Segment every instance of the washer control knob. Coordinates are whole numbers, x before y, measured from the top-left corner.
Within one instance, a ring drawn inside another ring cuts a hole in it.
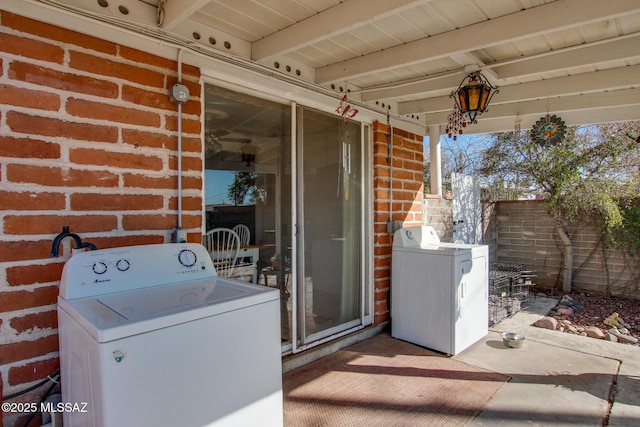
[[[126,271],[130,268],[130,264],[128,260],[124,259],[121,259],[116,262],[116,268],[120,271]]]
[[[179,261],[182,265],[186,267],[190,267],[196,264],[197,258],[196,254],[191,250],[187,249],[182,249],[184,250],[181,250],[178,256]]]
[[[103,262],[98,262],[94,263],[92,268],[95,274],[104,274],[107,270],[107,265]]]

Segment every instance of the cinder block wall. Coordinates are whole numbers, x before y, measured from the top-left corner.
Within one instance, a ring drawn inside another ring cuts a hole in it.
[[[502,201],[495,203],[492,215],[485,216],[485,241],[490,242],[492,260],[521,263],[538,274],[536,282],[542,286],[562,288],[562,244],[556,232],[553,220],[541,201]],[[639,260],[628,256],[620,251],[604,250],[597,234],[592,228],[584,224],[579,223],[570,225],[568,231],[573,243],[574,263],[573,290],[630,297],[640,299],[640,269]]]
[[[423,171],[423,137],[394,128],[393,133],[393,149],[392,158],[388,147],[389,129],[387,125],[377,122],[373,124],[374,142],[373,156],[374,226],[374,323],[381,323],[390,320],[389,294],[392,245],[392,235],[387,230],[387,222],[392,221],[399,221],[405,226],[422,224],[423,185],[422,181]]]
[[[170,89],[177,81],[177,63],[109,42],[0,11],[0,373],[5,394],[10,394],[54,372],[58,368],[56,300],[63,262],[69,257],[70,239],[64,240],[60,258],[49,258],[53,238],[67,225],[85,241],[93,242],[98,248],[168,242],[171,229],[177,226],[177,104],[169,98]],[[188,229],[190,241],[200,241],[202,216],[201,112],[199,70],[183,66],[183,81],[190,89],[191,99],[183,104],[183,228]],[[19,423],[14,419],[5,419],[5,426]]]
[[[493,261],[497,255],[497,224],[495,212],[497,203],[495,202],[482,202],[482,241],[481,243],[489,246],[490,260]]]
[[[442,242],[453,242],[453,199],[446,199],[436,195],[427,195],[425,198],[424,214],[425,218],[425,225],[433,226]]]

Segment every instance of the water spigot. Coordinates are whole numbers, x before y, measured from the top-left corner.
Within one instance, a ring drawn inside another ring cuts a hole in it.
[[[52,248],[50,253],[50,257],[59,257],[59,246],[63,239],[67,237],[71,237],[74,241],[74,249],[88,248],[92,250],[96,250],[96,246],[94,244],[87,242],[83,243],[80,237],[76,234],[70,232],[68,226],[63,226],[61,232],[54,239],[52,244]]]

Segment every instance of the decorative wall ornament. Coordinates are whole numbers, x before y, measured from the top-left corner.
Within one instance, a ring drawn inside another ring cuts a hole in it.
[[[457,135],[461,135],[463,132],[463,128],[465,128],[467,124],[464,117],[457,104],[455,104],[453,110],[449,115],[447,119],[448,121],[447,127],[445,131],[449,138],[453,138],[453,140],[457,140]]]
[[[537,121],[532,128],[531,133],[532,139],[542,145],[551,145],[559,143],[564,139],[566,132],[566,126],[564,121],[559,116],[547,114]]]
[[[348,101],[346,93],[341,100],[336,112],[341,115],[344,119],[345,123],[346,123],[358,113],[358,110],[351,107]]]

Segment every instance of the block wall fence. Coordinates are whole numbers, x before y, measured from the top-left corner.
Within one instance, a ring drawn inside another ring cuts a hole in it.
[[[177,81],[177,62],[0,10],[0,389],[4,396],[22,390],[53,373],[59,367],[56,302],[63,263],[70,256],[71,238],[63,241],[59,258],[49,258],[53,239],[64,226],[99,248],[170,242],[171,230],[177,226],[177,104],[169,97],[170,89]],[[389,219],[411,225],[422,224],[422,183],[423,155],[422,136],[393,129],[393,157],[388,162],[387,125],[373,123],[373,175],[375,324],[389,320],[389,290],[392,235],[386,231]],[[203,176],[200,72],[196,67],[182,65],[183,84],[189,87],[191,98],[183,104],[182,223],[192,243],[202,240],[202,200]],[[4,427],[20,426],[26,416],[4,415]],[[24,402],[38,401],[41,390],[25,395]]]
[[[544,287],[562,289],[562,270],[563,266],[562,245],[554,226],[553,220],[546,210],[543,201],[502,201],[495,203],[484,203],[484,243],[490,245],[490,259],[524,264],[537,274],[536,283]],[[604,251],[599,236],[591,227],[582,223],[576,223],[567,228],[573,242],[574,266],[572,288],[577,292],[589,292],[595,294],[621,296],[640,299],[640,260],[620,251],[610,250]]]

